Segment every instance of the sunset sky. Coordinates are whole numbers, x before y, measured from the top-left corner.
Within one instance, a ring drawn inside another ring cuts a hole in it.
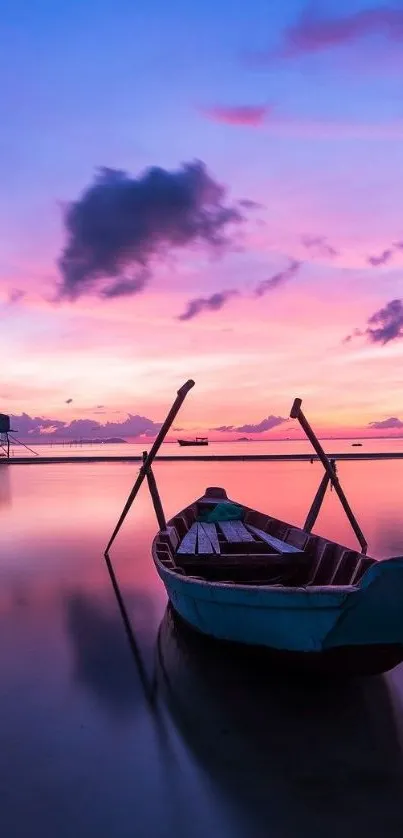
[[[183,0],[20,0],[2,5],[0,65],[4,88],[0,103],[0,297],[2,310],[0,412],[34,417],[34,424],[21,420],[22,431],[82,419],[119,426],[131,414],[151,421],[126,425],[128,434],[152,431],[163,418],[179,386],[190,376],[197,382],[177,423],[183,429],[225,438],[247,426],[271,438],[287,435],[289,427],[264,418],[288,416],[294,396],[301,396],[307,414],[321,434],[403,432],[403,215],[402,204],[403,138],[403,6],[347,1],[317,3],[217,0],[196,4]]]

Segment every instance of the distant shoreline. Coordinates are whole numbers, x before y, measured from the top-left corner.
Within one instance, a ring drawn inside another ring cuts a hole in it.
[[[56,446],[67,447],[71,446],[78,447],[82,445],[108,445],[112,444],[147,445],[156,438],[152,437],[146,440],[132,440],[132,438],[104,438],[98,437],[93,439],[89,438],[77,439],[41,439],[23,438],[16,437],[17,441],[25,444],[50,447]],[[307,441],[305,436],[300,437],[284,438],[277,438],[269,437],[254,439],[255,438],[241,439],[209,439],[210,445],[223,444],[227,444],[250,443],[294,443]],[[367,442],[382,440],[403,440],[403,434],[396,435],[356,436],[340,436],[318,437],[319,441],[326,442],[332,441],[339,442],[343,441],[348,442],[354,441],[361,442],[363,445]],[[173,440],[165,440],[163,445],[178,445],[177,439]]]

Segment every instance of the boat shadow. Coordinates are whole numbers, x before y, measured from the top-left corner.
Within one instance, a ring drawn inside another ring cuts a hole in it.
[[[265,660],[224,650],[186,627],[168,606],[160,627],[157,649],[157,676],[159,689],[175,726],[196,762],[209,780],[212,794],[223,796],[234,812],[241,833],[250,836],[267,835],[318,838],[340,835],[381,834],[393,838],[403,835],[403,768],[402,753],[390,689],[385,678],[377,677],[359,681],[334,682],[279,678],[262,666]]]

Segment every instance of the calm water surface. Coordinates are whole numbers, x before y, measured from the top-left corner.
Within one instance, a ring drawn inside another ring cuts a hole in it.
[[[402,667],[383,678],[352,685],[305,685],[277,681],[210,654],[176,629],[166,608],[166,596],[150,560],[150,544],[156,528],[148,494],[144,487],[112,550],[113,565],[131,619],[145,674],[134,658],[124,630],[102,552],[136,475],[132,464],[86,464],[0,467],[0,835],[6,838],[43,838],[165,836],[240,838],[271,836],[278,838],[378,835],[393,838],[403,835]],[[177,511],[211,484],[224,485],[231,497],[301,525],[321,476],[320,466],[307,463],[161,463],[155,468],[167,515]],[[339,476],[370,545],[369,553],[378,557],[403,554],[403,463],[397,461],[340,464]],[[355,543],[333,494],[329,494],[316,530],[349,545]]]

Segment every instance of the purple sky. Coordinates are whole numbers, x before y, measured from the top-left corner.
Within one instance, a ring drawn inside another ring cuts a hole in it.
[[[183,0],[138,2],[131,0],[16,0],[2,8],[0,66],[4,92],[0,100],[0,287],[2,314],[0,348],[9,360],[0,377],[1,410],[69,421],[89,416],[96,403],[105,404],[105,420],[114,421],[115,412],[144,416],[157,423],[176,386],[191,375],[202,389],[187,418],[192,427],[257,425],[268,415],[285,415],[295,393],[308,399],[322,427],[353,428],[403,415],[401,405],[403,224],[400,174],[403,162],[403,101],[401,87],[403,28],[403,5],[359,2],[275,3],[259,0],[234,5],[233,0],[212,0],[196,5]],[[127,189],[95,190],[98,166],[125,172]],[[229,248],[208,253],[199,246],[211,243],[213,229],[228,235]],[[208,206],[212,225],[201,235],[208,184],[224,188]],[[150,186],[149,167],[160,167],[165,185],[160,190]],[[204,163],[197,178],[181,177],[195,159]],[[102,234],[95,249],[92,224],[102,216]],[[221,211],[244,216],[232,229]],[[144,227],[133,227],[133,200]],[[86,265],[77,269],[76,256],[86,251]],[[101,268],[110,284],[99,286]],[[76,202],[74,224],[69,202]],[[127,215],[126,193],[132,203]]]

